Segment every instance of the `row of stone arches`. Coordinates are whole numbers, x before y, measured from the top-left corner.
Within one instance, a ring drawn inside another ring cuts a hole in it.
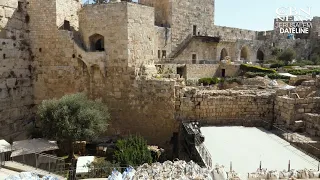
[[[248,47],[246,46],[245,46],[241,49],[240,56],[240,60],[245,60],[245,61],[250,59],[250,52]],[[257,51],[256,56],[257,61],[263,61],[265,59],[265,55],[263,51],[259,48]],[[226,59],[224,58],[227,56],[229,56],[229,54],[226,48],[223,48],[220,53],[220,60]]]

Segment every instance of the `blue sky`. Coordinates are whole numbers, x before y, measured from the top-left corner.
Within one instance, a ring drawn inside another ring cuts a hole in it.
[[[320,16],[320,0],[215,0],[215,25],[225,26],[253,30],[261,31],[266,30],[273,30],[273,20],[276,16],[276,8],[285,8],[289,7],[306,10],[309,7],[311,7],[311,16]]]

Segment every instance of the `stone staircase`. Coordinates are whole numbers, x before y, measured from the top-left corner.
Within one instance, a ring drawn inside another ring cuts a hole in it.
[[[190,34],[179,44],[178,44],[176,48],[169,54],[169,58],[175,58],[186,48],[193,38],[194,36],[191,34]]]

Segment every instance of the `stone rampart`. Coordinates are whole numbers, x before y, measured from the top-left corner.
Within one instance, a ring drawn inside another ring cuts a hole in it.
[[[26,32],[27,31],[26,14],[26,2],[24,1],[10,0],[0,1],[0,119],[1,125],[0,138],[3,138],[7,140],[24,138],[26,127],[27,124],[32,121],[33,112],[34,108],[32,78],[33,69],[31,65],[28,36]]]
[[[196,120],[202,123],[210,125],[237,124],[241,124],[247,122],[252,125],[254,121],[265,120],[267,121],[272,119],[273,113],[273,94],[269,92],[265,91],[237,91],[223,90],[199,91],[195,88],[182,88],[177,96],[176,104],[177,118],[181,120]]]
[[[186,64],[186,78],[189,79],[198,79],[203,78],[214,77],[216,74],[219,67],[219,64]]]

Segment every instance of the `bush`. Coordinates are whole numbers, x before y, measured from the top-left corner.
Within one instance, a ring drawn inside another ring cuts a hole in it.
[[[283,61],[279,61],[270,65],[270,68],[279,68],[285,66],[285,63]]]
[[[262,77],[268,76],[271,79],[290,79],[290,77],[281,75],[277,73],[264,73],[260,72],[256,73],[252,72],[247,72],[246,74],[245,72],[245,77],[252,78],[259,76]]]
[[[271,69],[265,68],[264,68],[257,66],[246,64],[241,64],[240,67],[241,70],[247,72],[257,72],[272,73],[276,73],[276,71]]]
[[[121,171],[121,169],[116,167],[120,167],[120,164],[115,164],[111,162],[105,160],[105,158],[96,158],[95,161],[90,164],[85,165],[87,166],[89,170],[88,174],[85,175],[85,178],[95,178],[106,177],[111,174],[114,169]]]
[[[134,166],[138,166],[145,163],[152,163],[152,158],[150,150],[148,148],[147,142],[142,137],[138,136],[131,136],[126,139],[120,140],[117,141],[116,145],[116,149],[114,153],[114,157],[117,162],[122,166],[130,166],[128,165]]]
[[[220,79],[215,77],[211,78],[202,78],[198,80],[199,84],[203,84],[204,86],[217,84],[218,83],[220,82]]]
[[[295,75],[301,75],[314,74],[319,75],[320,73],[320,69],[307,69],[303,70],[299,69],[301,70],[288,70],[288,73]]]

